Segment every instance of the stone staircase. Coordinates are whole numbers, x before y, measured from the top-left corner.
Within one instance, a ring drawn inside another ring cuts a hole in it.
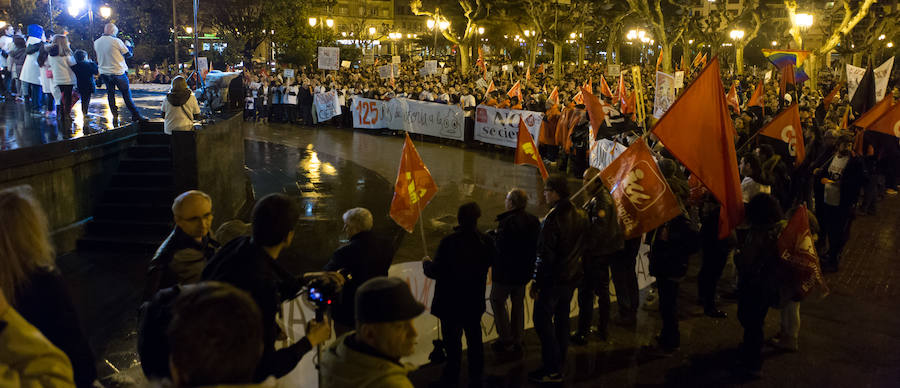
[[[78,251],[127,252],[153,252],[171,231],[173,223],[171,208],[171,204],[176,194],[175,187],[170,136],[163,133],[163,122],[146,122],[140,124],[136,143],[129,148],[103,193],[101,201],[96,205],[93,218],[86,226],[86,233],[78,242]]]

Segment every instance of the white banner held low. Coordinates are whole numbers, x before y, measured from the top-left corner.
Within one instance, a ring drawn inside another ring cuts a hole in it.
[[[377,100],[355,97],[352,102],[351,107],[354,128],[377,129],[386,128],[463,141],[464,133],[465,118],[464,113],[459,106],[396,98],[389,101]]]
[[[316,110],[317,118],[318,122],[323,122],[341,114],[341,109],[336,91],[332,90],[324,93],[316,93],[314,96],[314,106]]]
[[[543,114],[531,111],[519,110],[500,109],[484,105],[478,105],[476,109],[476,117],[474,131],[474,139],[481,142],[515,148],[517,147],[517,137],[520,118],[524,121],[536,144],[539,138],[539,135]]]

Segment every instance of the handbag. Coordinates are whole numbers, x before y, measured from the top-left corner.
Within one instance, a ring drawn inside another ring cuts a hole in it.
[[[53,79],[53,74],[52,70],[48,68],[48,69],[44,70],[47,72],[45,74],[48,79]]]

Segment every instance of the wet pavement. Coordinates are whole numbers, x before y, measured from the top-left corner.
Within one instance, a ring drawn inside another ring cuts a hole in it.
[[[33,113],[26,110],[24,102],[11,100],[0,102],[0,151],[30,147],[47,143],[72,139],[112,130],[131,121],[131,116],[118,92],[116,99],[119,112],[118,122],[114,122],[109,106],[105,88],[93,93],[86,120],[81,110],[81,101],[77,102],[72,110],[71,119],[68,123],[60,123],[55,113]],[[161,112],[160,105],[166,93],[153,91],[132,90],[132,98],[143,115],[149,118],[158,118]]]
[[[883,200],[879,214],[857,219],[841,272],[826,276],[833,293],[825,299],[805,300],[800,311],[803,319],[799,353],[781,353],[767,348],[762,380],[748,382],[734,378],[730,372],[741,333],[734,303],[723,301],[721,308],[730,315],[727,319],[706,318],[696,302],[696,276],[700,260],[693,261],[678,298],[683,348],[672,357],[658,358],[641,351],[661,327],[657,312],[642,308],[635,329],[611,326],[609,342],[592,341],[587,347],[571,347],[565,386],[597,387],[602,386],[833,386],[888,387],[900,382],[900,290],[897,234],[900,230],[900,196]],[[315,129],[294,126],[247,124],[245,148],[249,173],[257,198],[276,191],[299,197],[303,207],[294,243],[278,261],[297,274],[321,268],[340,243],[341,212],[360,205],[374,211],[376,232],[393,237],[399,246],[394,263],[419,260],[425,252],[419,231],[410,235],[396,226],[388,216],[403,138],[370,132],[326,127]],[[82,257],[76,254],[59,259],[98,359],[98,367],[105,383],[114,386],[136,386],[144,383],[135,353],[137,304],[148,257]],[[543,188],[537,169],[512,164],[512,152],[474,149],[413,138],[418,151],[435,178],[440,191],[424,211],[424,241],[431,255],[440,239],[453,228],[457,206],[475,200],[482,206],[481,229],[494,228],[493,217],[503,211],[504,192],[518,185],[533,199],[528,209],[541,216],[547,207],[535,200]],[[503,359],[486,350],[489,386],[508,387],[528,386],[524,375],[539,366],[539,346],[533,331],[528,331],[526,351],[522,360]],[[411,375],[416,386],[425,386],[439,376],[439,366],[425,366]],[[774,335],[779,323],[778,310],[770,310],[766,324],[766,335]],[[727,278],[719,285],[727,289]]]

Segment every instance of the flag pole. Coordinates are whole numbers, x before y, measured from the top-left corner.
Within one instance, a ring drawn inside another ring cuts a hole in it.
[[[424,228],[424,216],[421,205],[421,201],[417,199],[416,204],[419,215],[420,236],[422,240],[423,246],[423,251],[424,257],[428,257],[427,243]],[[412,141],[411,137],[410,139],[411,143]]]

